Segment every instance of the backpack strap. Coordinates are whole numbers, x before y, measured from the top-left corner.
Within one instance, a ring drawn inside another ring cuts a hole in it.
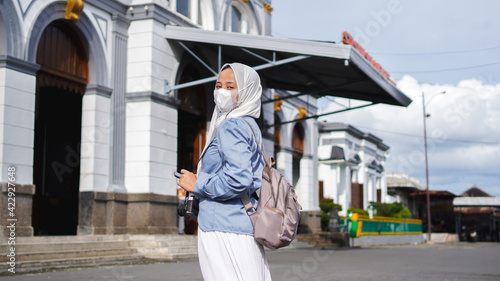
[[[264,159],[265,164],[269,169],[270,170],[272,165],[274,161],[270,160],[271,161],[268,161],[265,153],[265,149],[263,143],[261,148],[260,149],[257,139],[256,135],[252,127],[249,122],[244,119],[240,117],[238,118],[242,120],[249,126],[251,130],[258,149],[260,153]],[[245,207],[246,212],[247,212],[254,208],[253,204],[251,202],[250,198],[247,193],[240,198],[242,202]]]
[[[244,196],[240,198],[245,208],[246,212],[247,212],[254,208],[253,204],[252,204],[249,196],[247,195],[249,194],[245,194]]]
[[[249,122],[244,119],[240,117],[238,118],[242,120],[250,127],[250,128],[254,137],[254,139],[257,145],[257,147],[261,155],[263,156],[265,164],[271,168],[271,164],[274,164],[272,163],[268,163],[268,159],[266,154],[265,152],[265,148],[263,142],[261,147],[259,147],[259,144],[258,144],[256,135],[252,127]]]

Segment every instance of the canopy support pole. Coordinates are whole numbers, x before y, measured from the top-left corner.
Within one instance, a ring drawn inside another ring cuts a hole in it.
[[[371,104],[367,104],[350,108],[348,108],[331,112],[321,114],[317,115],[308,116],[303,118],[277,123],[270,125],[266,125],[265,127],[266,129],[284,124],[292,123],[301,121],[314,118],[318,118],[324,116],[334,114],[348,111],[352,110],[366,107],[377,104],[378,103],[369,103]]]
[[[218,73],[216,73],[210,68],[190,50],[183,44],[179,42],[188,52],[197,58],[200,62],[214,73],[214,76],[201,79],[181,84],[170,86],[166,80],[165,85],[165,94],[171,93],[171,91],[202,84],[207,83],[212,81],[216,81]],[[257,71],[289,63],[305,59],[311,57],[306,55],[299,55],[297,56],[288,58],[277,61],[271,61],[267,63],[253,67]],[[220,56],[219,58],[219,65],[220,63]]]
[[[215,75],[217,75],[217,73],[212,69],[200,58],[193,52],[188,48],[181,42],[179,41],[178,43],[190,54],[195,58],[204,66]],[[219,60],[220,62],[220,59]]]
[[[321,93],[324,92],[333,90],[347,86],[355,85],[355,84],[363,82],[362,80],[359,81],[349,82],[324,89],[308,92],[303,92],[298,94],[281,97],[274,99],[267,100],[262,102],[262,104],[270,103],[272,102],[284,100],[293,98],[304,95],[316,95]]]

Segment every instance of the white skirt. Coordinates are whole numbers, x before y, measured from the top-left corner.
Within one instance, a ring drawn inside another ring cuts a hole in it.
[[[253,236],[215,231],[209,231],[205,232],[198,228],[198,251],[200,267],[205,281],[271,281],[271,277],[265,252],[262,245],[256,242]]]

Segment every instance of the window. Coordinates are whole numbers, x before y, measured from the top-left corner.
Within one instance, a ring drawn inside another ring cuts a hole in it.
[[[177,12],[178,12],[187,17],[189,17],[189,1],[191,0],[177,0],[176,5]]]
[[[222,29],[226,31],[237,32],[247,34],[258,34],[258,30],[254,12],[252,9],[252,5],[250,1],[245,2],[241,0],[233,0],[227,7],[225,11],[225,16],[222,23]]]
[[[242,15],[240,11],[236,7],[232,6],[231,7],[231,31],[234,32],[241,32],[241,23]]]
[[[212,0],[177,0],[168,2],[171,3],[171,8],[180,14],[190,19],[192,23],[200,25],[203,29],[214,30],[214,10],[212,4]]]

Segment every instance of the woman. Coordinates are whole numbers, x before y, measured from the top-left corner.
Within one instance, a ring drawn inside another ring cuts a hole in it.
[[[198,217],[198,248],[199,260],[204,280],[253,280],[272,280],[263,247],[254,240],[252,224],[240,199],[245,194],[251,195],[261,186],[262,172],[265,163],[259,152],[255,138],[260,145],[262,138],[255,119],[260,116],[262,88],[258,74],[250,67],[239,63],[225,64],[218,76],[214,92],[215,107],[197,176],[186,170],[182,170],[178,185],[190,192],[194,192],[200,199],[200,209]],[[252,125],[255,137],[247,123],[239,118],[243,118]],[[252,198],[252,202],[255,207],[256,201]]]

